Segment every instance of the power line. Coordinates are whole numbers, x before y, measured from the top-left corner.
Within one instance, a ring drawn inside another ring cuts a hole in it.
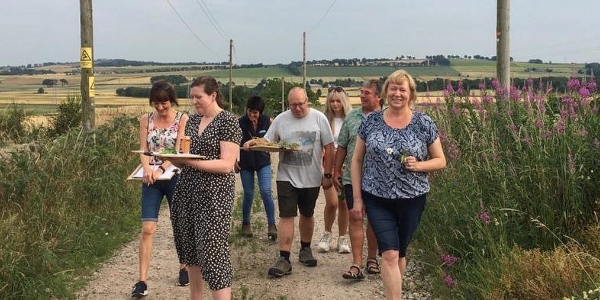
[[[170,1],[171,0],[166,0],[171,7],[180,19],[188,29],[194,36],[197,40],[209,50],[214,53],[214,54],[219,55],[219,53],[215,51],[211,48],[203,41],[198,36],[185,21],[180,14],[172,4]]]
[[[323,16],[321,18],[308,32],[310,32],[314,30],[325,18],[331,10],[336,2],[338,1],[336,0],[334,0]]]
[[[206,4],[203,0],[197,1],[199,0],[195,0],[200,6],[204,13],[210,21],[219,34],[225,39],[228,40],[224,31],[218,23],[211,12]]]

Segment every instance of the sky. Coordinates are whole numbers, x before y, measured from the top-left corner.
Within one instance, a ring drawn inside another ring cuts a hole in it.
[[[96,0],[92,2],[93,12],[93,59],[121,59],[169,63],[180,62],[229,62],[229,42],[233,39],[233,52],[232,59],[234,64],[284,64],[303,60],[303,33],[306,33],[306,60],[366,58],[395,58],[403,55],[421,58],[430,55],[480,55],[488,57],[496,55],[496,0],[199,0]],[[600,0],[513,0],[510,4],[510,55],[517,61],[540,59],[545,62],[568,63],[600,62],[600,32],[595,13],[600,11]],[[16,0],[3,0],[3,7],[0,13],[0,66],[15,66],[46,62],[78,62],[81,44],[80,1]]]

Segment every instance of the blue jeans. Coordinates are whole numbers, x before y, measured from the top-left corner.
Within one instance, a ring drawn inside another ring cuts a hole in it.
[[[269,164],[256,171],[259,187],[259,189],[267,217],[268,224],[275,224],[274,208],[274,204],[272,196],[272,184],[271,165]],[[242,206],[243,212],[243,224],[250,224],[252,208],[254,197],[254,171],[241,169],[240,174],[244,193]]]
[[[166,197],[170,209],[172,200],[178,175],[174,175],[171,180],[157,180],[151,185],[142,182],[141,213],[141,221],[153,221],[157,222],[160,208],[163,197]]]

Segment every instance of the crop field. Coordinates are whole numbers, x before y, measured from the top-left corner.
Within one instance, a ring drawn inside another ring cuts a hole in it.
[[[70,96],[79,95],[80,75],[66,75],[75,69],[76,65],[59,65],[41,68],[54,70],[57,74],[12,76],[4,75],[0,76],[0,109],[14,103],[23,106],[28,113],[45,115],[55,112],[56,106]],[[202,75],[210,75],[224,83],[229,82],[229,69],[209,70],[189,70],[192,66],[180,65],[159,66],[150,65],[130,67],[95,67],[95,107],[98,111],[110,108],[132,108],[137,111],[150,109],[146,99],[122,97],[116,95],[116,89],[132,86],[149,87],[151,77],[163,75],[181,75],[192,78]],[[451,59],[451,66],[402,67],[418,80],[429,80],[437,78],[451,79],[495,77],[496,62],[483,60]],[[307,69],[307,80],[320,79],[326,82],[338,79],[352,79],[359,82],[365,79],[385,77],[398,68],[383,66],[336,67],[330,66],[312,66]],[[564,64],[556,63],[534,64],[526,62],[512,62],[511,67],[511,78],[546,77],[550,76],[567,77],[574,75],[583,68],[583,64]],[[254,86],[262,80],[272,78],[284,78],[285,81],[298,83],[302,82],[302,77],[291,74],[287,66],[274,65],[257,68],[240,68],[232,70],[232,80],[237,85]],[[353,106],[360,103],[358,88],[347,88]],[[66,80],[67,84],[50,87],[42,85],[44,79]],[[189,101],[181,101],[184,110],[190,110]],[[427,99],[424,94],[419,99]],[[43,93],[38,92],[43,87]]]

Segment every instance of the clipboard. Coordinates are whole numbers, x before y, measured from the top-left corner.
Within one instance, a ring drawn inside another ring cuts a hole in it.
[[[179,168],[175,167],[176,166],[172,165],[167,168],[163,174],[156,179],[159,180],[170,180],[174,175],[179,173]],[[134,170],[127,178],[127,180],[142,180],[143,174],[143,169],[142,164],[139,164]],[[151,165],[151,168],[154,170],[158,169],[158,165]]]

